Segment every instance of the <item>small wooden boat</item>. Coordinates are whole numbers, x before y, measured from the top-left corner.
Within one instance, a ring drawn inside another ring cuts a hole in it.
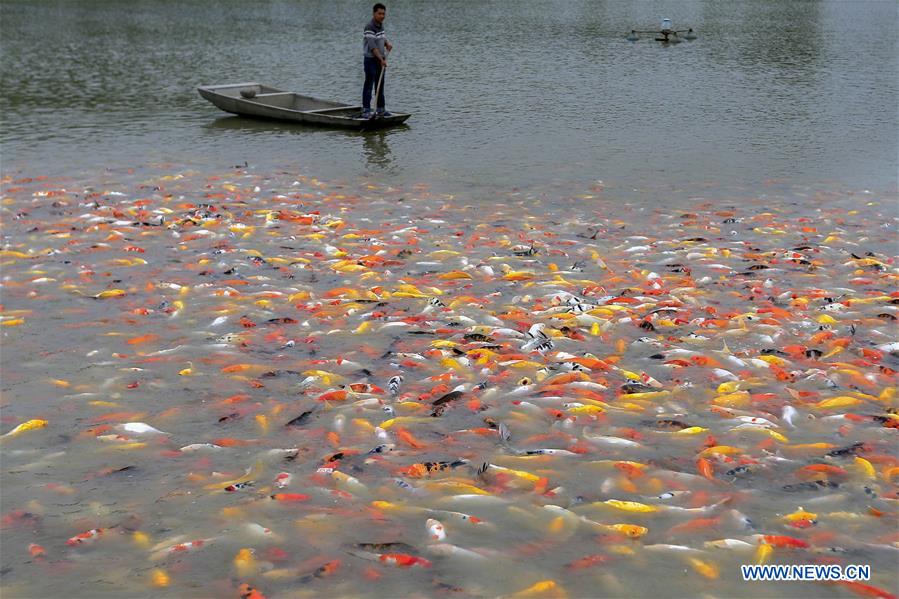
[[[411,115],[407,113],[392,113],[391,116],[362,119],[362,107],[319,99],[281,90],[254,82],[234,84],[205,86],[197,87],[201,96],[219,108],[227,112],[243,116],[288,121],[316,125],[357,129],[368,129],[388,127],[404,123]]]

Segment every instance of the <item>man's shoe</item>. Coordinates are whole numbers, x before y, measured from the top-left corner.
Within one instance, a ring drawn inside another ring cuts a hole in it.
[[[393,116],[392,113],[389,112],[385,110],[381,110],[376,113],[377,118],[387,118]]]
[[[372,111],[363,109],[361,114],[361,118],[364,119],[371,119],[373,115]]]

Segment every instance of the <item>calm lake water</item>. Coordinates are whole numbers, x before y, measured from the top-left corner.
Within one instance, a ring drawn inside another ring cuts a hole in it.
[[[361,29],[369,15],[366,3],[259,1],[34,2],[2,1],[3,168],[32,175],[83,172],[98,168],[133,167],[160,161],[218,168],[234,164],[283,168],[331,179],[373,178],[382,183],[427,183],[457,191],[600,180],[625,187],[754,184],[771,178],[812,185],[831,184],[878,189],[895,187],[897,164],[897,8],[896,2],[826,1],[519,2],[391,2],[386,25],[396,46],[387,83],[389,107],[414,113],[407,128],[363,135],[230,118],[195,94],[196,85],[254,80],[328,99],[357,103],[361,86]],[[667,46],[645,38],[634,44],[623,39],[628,30],[657,28],[662,16],[698,31],[698,41]]]

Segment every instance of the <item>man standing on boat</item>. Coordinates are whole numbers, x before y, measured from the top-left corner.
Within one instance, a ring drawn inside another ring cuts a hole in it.
[[[383,24],[386,14],[386,7],[380,3],[376,3],[373,7],[373,19],[364,27],[364,66],[365,80],[363,90],[363,107],[362,118],[369,118],[373,116],[371,109],[372,87],[378,88],[380,79],[379,95],[376,99],[377,112],[373,115],[377,117],[386,117],[392,115],[386,111],[383,74],[387,66],[387,53],[392,49],[392,45],[387,39]]]

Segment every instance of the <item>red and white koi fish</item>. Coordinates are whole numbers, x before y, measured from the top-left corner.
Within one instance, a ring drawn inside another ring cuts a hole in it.
[[[446,537],[446,532],[442,523],[435,519],[429,519],[425,522],[429,540],[434,541],[443,541]]]
[[[280,472],[275,478],[274,482],[275,486],[281,489],[285,488],[289,486],[293,478],[292,474],[284,472]]]
[[[99,528],[95,528],[71,537],[65,543],[70,546],[78,546],[96,541],[100,537],[104,535],[110,529]]]

